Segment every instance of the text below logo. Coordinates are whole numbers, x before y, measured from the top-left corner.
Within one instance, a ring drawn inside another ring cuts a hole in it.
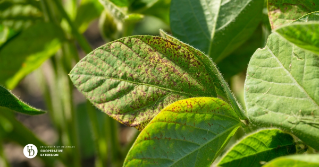
[[[23,150],[24,155],[28,158],[33,158],[37,155],[38,151],[36,146],[32,144],[29,144],[25,146]]]

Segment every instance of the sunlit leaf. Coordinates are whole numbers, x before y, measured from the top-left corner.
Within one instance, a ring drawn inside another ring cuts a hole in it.
[[[228,104],[217,98],[205,98],[192,98],[178,101],[170,105],[161,111],[146,127],[140,134],[125,159],[124,166],[138,166],[142,167],[147,166],[169,166],[173,167],[188,166],[196,166],[201,167],[210,166],[215,159],[219,154],[230,138],[234,134],[241,123],[237,115]]]
[[[312,12],[319,11],[319,4],[318,0],[283,0],[285,1],[277,0],[268,0],[268,4],[269,18],[271,25],[272,29],[278,28],[280,26],[288,23],[292,23],[294,21],[307,14]]]
[[[220,161],[217,166],[232,167],[245,166],[254,167],[258,167],[262,166],[261,162],[267,162],[277,157],[296,153],[296,149],[294,140],[292,136],[277,129],[264,129],[266,130],[261,130],[247,136],[246,136],[232,147],[223,157]]]
[[[319,56],[298,47],[289,42],[277,34],[273,34],[268,37],[268,42],[265,48],[257,50],[251,59],[248,67],[245,85],[245,100],[249,116],[251,121],[258,126],[275,127],[279,127],[294,134],[307,144],[319,150],[319,95],[318,91],[319,79]]]
[[[318,167],[319,165],[319,155],[317,154],[309,155],[295,155],[280,157],[264,165],[264,167]]]
[[[45,60],[51,56],[60,48],[61,42],[64,38],[64,34],[60,27],[52,23],[40,22],[34,25],[33,25],[22,32],[16,37],[11,40],[2,47],[0,51],[0,84],[6,85],[5,86],[10,89],[13,89],[22,78],[40,66]]]
[[[191,97],[204,96],[216,96],[214,81],[216,77],[205,65],[207,63],[204,55],[196,55],[183,46],[171,42],[160,37],[148,36],[133,36],[116,40],[100,47],[93,51],[79,62],[70,73],[71,79],[76,87],[97,107],[119,121],[130,126],[137,126],[142,129],[145,123],[149,122],[161,109],[175,101]]]
[[[319,22],[310,22],[306,23],[296,23],[280,27],[278,29],[274,30],[280,35],[286,39],[299,47],[313,52],[318,55],[319,55]]]
[[[33,115],[42,114],[46,112],[44,111],[42,111],[33,107],[32,107],[20,100],[15,96],[8,90],[1,86],[0,87],[0,109],[3,107],[7,108],[13,111],[19,112],[24,114]]]
[[[174,36],[182,41],[191,45],[209,55],[217,64],[235,50],[249,38],[257,27],[261,20],[262,16],[263,0],[233,0],[229,1],[213,0],[191,0],[187,1],[181,0],[172,0],[170,10],[170,22],[173,35]]]

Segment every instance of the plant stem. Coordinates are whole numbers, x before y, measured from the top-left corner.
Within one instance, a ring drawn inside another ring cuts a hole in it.
[[[72,34],[74,37],[78,42],[80,46],[84,51],[84,52],[88,54],[88,53],[92,51],[92,47],[90,45],[87,41],[82,34],[80,34],[78,30],[75,26],[75,25],[70,18],[59,1],[60,0],[53,0],[54,3],[57,8],[61,14],[67,22],[71,28]]]
[[[4,153],[3,142],[1,135],[0,138],[0,166],[7,167],[11,166],[10,165],[6,158]]]
[[[108,134],[109,134],[108,137],[110,139],[111,145],[112,159],[112,161],[115,167],[116,165],[117,167],[122,166],[122,162],[123,156],[120,147],[118,136],[118,130],[119,130],[118,126],[118,122],[114,120],[114,119],[107,116],[107,122],[109,122]]]
[[[87,106],[87,111],[91,121],[91,128],[93,133],[95,148],[97,156],[96,159],[96,167],[100,167],[107,166],[107,154],[108,150],[107,141],[99,134],[103,134],[104,133],[100,133],[99,126],[97,119],[97,115],[95,107],[94,107],[88,100],[86,104]],[[105,123],[104,121],[103,123]],[[102,128],[104,128],[103,126]]]

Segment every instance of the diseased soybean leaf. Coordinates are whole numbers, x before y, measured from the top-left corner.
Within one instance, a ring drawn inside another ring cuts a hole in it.
[[[1,86],[0,87],[0,109],[3,107],[7,108],[13,111],[19,112],[24,114],[33,115],[42,114],[46,112],[30,106],[22,101],[20,100],[8,90]]]
[[[229,150],[223,157],[220,161],[217,166],[234,167],[243,166],[256,167],[260,167],[263,165],[259,162],[267,162],[277,157],[296,153],[296,148],[294,140],[292,136],[278,129],[265,129],[256,132],[247,136],[246,136],[231,148]]]
[[[319,12],[313,12],[308,14],[304,16],[303,16],[295,21],[296,22],[308,22],[315,21],[319,21]]]
[[[100,16],[104,8],[98,0],[82,0],[80,5],[78,9],[77,10],[77,14],[74,22],[75,24],[78,28],[80,32],[84,32],[86,30],[90,23],[92,21]]]
[[[41,21],[43,21],[43,16],[40,5],[40,1],[32,0],[4,0],[0,1],[0,24],[13,29],[13,30],[18,31],[27,28],[36,22]]]
[[[171,2],[170,15],[170,22],[173,35],[182,41],[189,44],[202,51],[213,59],[215,63],[219,63],[222,59],[226,57],[247,40],[254,32],[261,20],[262,16],[263,0],[234,0],[230,1],[220,0],[191,0],[187,1],[181,0],[174,0]]]
[[[13,89],[22,78],[40,66],[44,61],[55,53],[60,47],[61,43],[64,39],[64,34],[60,27],[52,23],[39,22],[29,27],[23,31],[17,36],[8,42],[1,48],[0,53],[0,84],[4,85],[9,89]]]
[[[96,49],[80,61],[69,74],[75,86],[97,107],[118,121],[129,126],[135,126],[140,130],[157,114],[166,106],[178,100],[191,97],[204,96],[216,96],[214,81],[215,77],[205,66],[205,60],[204,55],[196,55],[183,46],[171,42],[160,37],[148,36],[132,36],[119,39],[102,46]]]
[[[169,35],[162,30],[160,30],[160,35],[164,38],[188,49],[188,50],[192,52],[196,55],[201,55],[199,56],[203,58],[204,65],[208,72],[210,72],[213,77],[213,79],[217,94],[221,97],[227,100],[231,105],[234,110],[242,120],[248,119],[247,118],[241,106],[237,101],[235,97],[232,93],[227,83],[224,79],[222,75],[219,71],[214,63],[210,58],[200,51],[187,44],[184,43],[177,39],[172,36]]]
[[[245,100],[250,120],[259,126],[274,127],[279,127],[294,134],[307,144],[314,148],[319,149],[319,88],[319,56],[309,51],[304,50],[289,42],[282,37],[276,34],[269,35],[267,46],[263,49],[258,49],[252,57],[248,66],[246,82],[245,83]]]
[[[237,115],[227,103],[217,98],[212,98],[205,97],[201,98],[192,98],[178,101],[168,106],[159,113],[146,127],[140,134],[133,145],[126,158],[123,166],[127,167],[132,166],[132,167],[137,166],[143,167],[148,166],[165,166],[178,167],[182,166],[195,167],[201,167],[210,166],[239,127],[241,123]]]
[[[279,29],[274,30],[280,35],[286,39],[299,47],[313,52],[318,55],[319,55],[319,22],[309,22],[307,23],[295,23],[288,25],[277,28]]]
[[[293,155],[281,157],[275,159],[263,166],[265,167],[318,167],[319,165],[319,155],[317,154],[306,154],[302,155]]]
[[[315,11],[319,11],[319,1],[317,0],[268,0],[268,8],[269,18],[271,25],[272,29],[278,28],[280,26],[289,23],[291,23],[301,17],[307,14]]]

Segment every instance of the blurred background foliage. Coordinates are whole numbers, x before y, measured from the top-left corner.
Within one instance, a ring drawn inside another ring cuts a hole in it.
[[[170,0],[57,0],[0,0],[0,84],[10,90],[24,101],[35,107],[48,111],[45,115],[31,116],[10,112],[0,106],[0,166],[97,166],[121,166],[128,151],[138,134],[136,129],[121,125],[94,107],[74,88],[69,79],[68,73],[78,61],[95,48],[108,42],[125,36],[136,35],[159,35],[159,28],[170,33]],[[248,61],[257,48],[263,47],[270,32],[270,28],[266,6],[264,6],[261,22],[251,37],[236,50],[218,63],[218,67],[230,85],[238,99],[243,102],[243,88]],[[27,159],[22,152],[22,148],[29,143],[39,146],[45,145],[64,146],[75,146],[75,148],[67,149],[57,157],[38,157],[34,159]],[[234,138],[233,143],[241,136],[242,131],[238,131]]]

